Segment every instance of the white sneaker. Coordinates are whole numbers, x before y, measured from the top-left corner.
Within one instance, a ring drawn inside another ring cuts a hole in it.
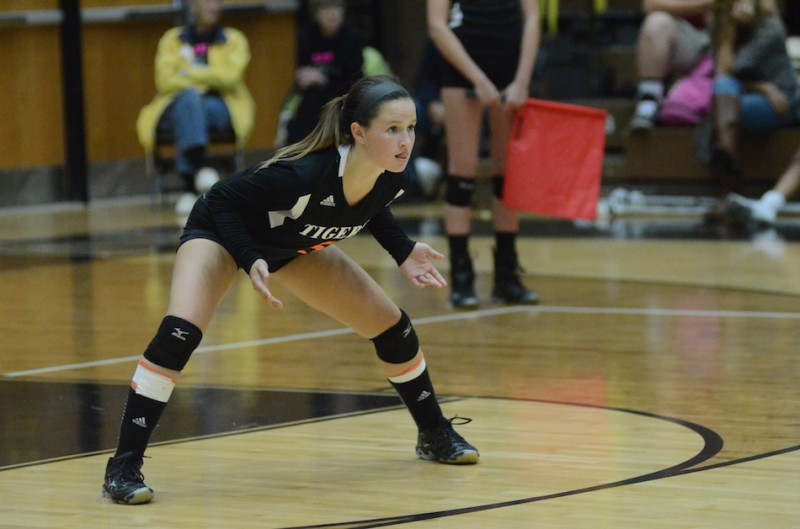
[[[636,133],[649,131],[654,128],[659,106],[658,102],[648,99],[646,99],[639,102],[636,107],[635,112],[629,124],[629,130]]]
[[[752,216],[753,220],[769,225],[774,225],[777,218],[777,211],[775,208],[761,200],[754,202],[752,209]]]
[[[733,217],[741,221],[746,222],[753,221],[768,225],[775,224],[777,216],[777,210],[769,204],[760,200],[759,201],[748,199],[738,194],[732,193],[726,197],[726,209]]]
[[[203,167],[197,171],[194,177],[195,190],[201,194],[207,192],[214,184],[220,180],[219,173],[214,168],[208,167]]]
[[[181,195],[177,201],[175,207],[175,214],[181,216],[188,216],[192,209],[198,197],[193,193],[188,192]]]

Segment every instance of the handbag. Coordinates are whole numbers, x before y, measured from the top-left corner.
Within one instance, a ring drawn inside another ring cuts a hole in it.
[[[695,66],[689,74],[675,82],[668,92],[660,108],[658,116],[658,122],[663,125],[672,126],[696,126],[709,114],[711,108],[714,82],[714,63],[711,55],[705,55]]]
[[[534,99],[529,99],[514,115],[508,149],[503,197],[503,203],[510,209],[558,218],[576,220],[595,220],[604,158],[606,110]]]

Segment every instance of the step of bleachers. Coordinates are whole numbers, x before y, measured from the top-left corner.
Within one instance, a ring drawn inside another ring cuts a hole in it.
[[[631,99],[615,98],[576,101],[575,103],[607,110],[609,114],[606,142],[607,155],[604,170],[604,181],[638,181],[649,180],[682,181],[713,181],[712,175],[708,168],[700,163],[695,156],[695,127],[658,127],[644,134],[629,134],[627,126],[634,109],[634,103]],[[787,166],[800,145],[800,127],[782,129],[760,137],[746,137],[741,142],[743,176],[744,180],[763,182],[775,181]]]
[[[657,178],[671,180],[712,180],[712,175],[708,168],[700,163],[695,156],[695,128],[661,127],[644,134],[623,134],[623,144],[624,162],[621,166],[606,171],[604,177],[628,180]],[[800,127],[780,130],[762,137],[742,139],[741,146],[742,176],[744,180],[775,181],[790,162],[791,157],[800,146]]]

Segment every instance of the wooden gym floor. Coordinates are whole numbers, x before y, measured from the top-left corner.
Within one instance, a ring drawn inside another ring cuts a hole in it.
[[[257,299],[243,273],[189,365],[153,439],[143,470],[157,497],[152,504],[131,507],[111,504],[99,494],[104,466],[115,441],[123,401],[135,361],[159,324],[166,302],[178,226],[168,205],[112,201],[88,207],[32,208],[0,212],[0,282],[3,292],[0,308],[0,518],[1,528],[360,528],[396,526],[450,528],[756,528],[798,528],[800,484],[800,223],[784,218],[775,231],[706,227],[697,216],[624,218],[594,225],[524,219],[519,247],[527,285],[541,293],[541,306],[499,306],[489,303],[491,241],[485,215],[476,215],[473,246],[484,305],[476,311],[457,312],[447,308],[447,292],[407,287],[389,257],[366,235],[342,243],[413,317],[446,413],[473,419],[458,430],[482,451],[480,465],[455,468],[416,460],[414,425],[380,374],[371,345],[277,289],[287,308],[279,313]],[[422,204],[395,208],[411,235],[445,250],[437,206]]]

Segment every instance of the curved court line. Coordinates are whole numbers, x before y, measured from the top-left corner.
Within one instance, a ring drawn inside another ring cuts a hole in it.
[[[286,527],[282,529],[367,529],[391,526],[487,511],[603,490],[667,478],[693,471],[705,470],[716,467],[715,465],[691,470],[697,465],[710,459],[721,451],[724,442],[721,436],[707,427],[684,420],[651,413],[623,408],[599,406],[533,399],[529,402],[535,402],[568,405],[614,411],[642,416],[673,423],[686,428],[698,434],[705,441],[702,449],[692,457],[678,464],[653,472],[613,482],[533,497],[439,511],[365,520],[312,525]]]
[[[722,437],[714,431],[702,425],[680,419],[638,410],[581,403],[535,399],[511,399],[499,397],[446,397],[447,402],[471,399],[506,400],[563,405],[614,411],[642,416],[673,423],[686,428],[696,433],[704,440],[703,447],[693,456],[680,463],[660,470],[614,482],[527,498],[452,509],[382,518],[312,525],[286,527],[281,529],[367,529],[390,526],[487,511],[604,490],[677,476],[731,466],[785,454],[800,450],[800,444],[764,453],[700,467],[696,466],[720,453],[724,443]],[[153,445],[166,445],[262,431],[296,426],[313,422],[324,422],[356,416],[378,413],[402,408],[402,405],[314,419],[226,432],[204,436],[161,441]],[[52,463],[106,453],[107,451],[99,451],[5,467],[1,470],[10,470],[16,468]]]
[[[523,312],[538,313],[651,316],[680,317],[730,318],[761,319],[785,319],[796,320],[800,319],[800,312],[769,312],[693,310],[642,308],[543,306],[518,306],[479,310],[411,319],[416,326],[434,323],[482,318]],[[198,347],[193,354],[202,354],[212,352],[285,343],[354,333],[349,327],[290,335],[265,339],[219,345]],[[105,366],[138,361],[141,354],[130,356],[11,372],[2,374],[2,378],[14,378]]]
[[[604,490],[692,473],[710,470],[722,467],[734,465],[784,454],[800,450],[800,445],[775,451],[699,468],[686,468],[684,464],[690,461],[656,472],[616,482],[535,497],[464,508],[379,519],[305,526],[297,526],[287,527],[282,529],[368,529],[410,523],[491,510],[571,496],[600,490]]]

